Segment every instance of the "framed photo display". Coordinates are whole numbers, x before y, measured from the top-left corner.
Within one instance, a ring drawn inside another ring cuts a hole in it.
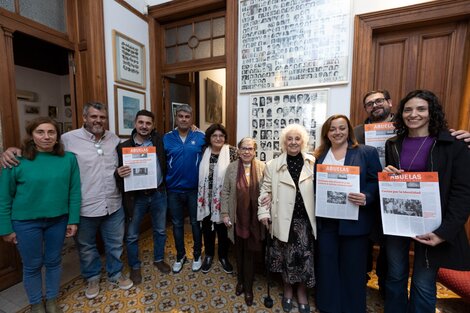
[[[347,83],[348,75],[350,20],[351,13],[350,0],[330,0],[326,1],[314,0],[293,1],[270,0],[240,0],[239,11],[239,84],[241,93],[267,90],[284,89]]]
[[[309,133],[309,151],[313,151],[319,144],[320,140],[320,131],[323,124],[326,119],[329,89],[311,89],[307,90],[301,90],[280,92],[259,94],[254,94],[250,96],[250,108],[251,112],[250,129],[250,136],[256,140],[258,148],[257,155],[261,161],[267,161],[277,157],[281,154],[281,149],[279,140],[282,129],[288,125],[296,123],[304,126]]]
[[[136,113],[141,110],[145,108],[145,93],[138,91],[115,85],[115,114],[116,130],[116,134],[121,137],[129,137],[131,134],[134,127],[134,122]]]
[[[113,46],[114,68],[114,80],[117,82],[140,88],[145,88],[146,84],[145,61],[145,46],[142,44],[134,40],[115,30],[113,30]]]

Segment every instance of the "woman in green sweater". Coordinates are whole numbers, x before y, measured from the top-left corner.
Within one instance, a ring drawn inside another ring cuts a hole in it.
[[[22,161],[19,165],[10,169],[4,169],[0,176],[0,234],[6,242],[16,244],[23,261],[23,281],[33,312],[62,312],[58,306],[56,299],[58,295],[60,285],[61,263],[61,252],[65,237],[75,236],[80,213],[81,198],[79,168],[75,157],[72,153],[64,152],[63,146],[60,142],[60,135],[58,125],[54,120],[46,117],[40,117],[33,120],[26,128],[27,135],[22,146],[23,156],[18,158]],[[43,303],[42,277],[41,268],[45,267],[45,289],[46,308]]]

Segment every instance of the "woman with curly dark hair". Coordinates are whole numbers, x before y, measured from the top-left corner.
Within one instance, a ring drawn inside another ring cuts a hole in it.
[[[462,270],[470,270],[470,249],[464,226],[470,214],[470,179],[470,168],[467,164],[470,160],[470,152],[465,143],[456,139],[450,135],[442,107],[436,95],[426,90],[416,90],[409,93],[400,103],[395,124],[398,135],[386,141],[386,163],[385,172],[400,174],[404,172],[421,172],[432,171],[438,173],[442,223],[433,231],[413,238],[387,235],[386,240],[388,271],[386,283],[385,313],[398,312],[435,312],[436,298],[436,280],[437,272],[440,267]],[[409,249],[411,242],[414,242],[414,263],[409,300],[407,290],[409,267]]]

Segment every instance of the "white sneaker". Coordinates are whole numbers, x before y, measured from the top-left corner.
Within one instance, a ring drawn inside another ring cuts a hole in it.
[[[177,273],[178,273],[182,270],[183,266],[186,261],[186,256],[183,257],[183,258],[178,261],[175,262],[172,267],[172,272],[176,274]]]
[[[100,289],[99,283],[100,283],[99,279],[95,279],[87,282],[87,287],[85,293],[86,298],[88,299],[92,299],[98,296]]]
[[[202,260],[201,255],[197,260],[195,259],[193,260],[192,267],[192,271],[195,272],[199,271],[201,268],[202,264]]]

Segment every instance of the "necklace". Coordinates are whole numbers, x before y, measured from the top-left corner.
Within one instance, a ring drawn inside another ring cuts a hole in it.
[[[414,155],[408,167],[407,173],[408,172],[409,172],[411,167],[417,156],[420,152],[424,144],[427,140],[429,136],[429,135],[425,137],[425,138],[422,142],[417,151]]]

